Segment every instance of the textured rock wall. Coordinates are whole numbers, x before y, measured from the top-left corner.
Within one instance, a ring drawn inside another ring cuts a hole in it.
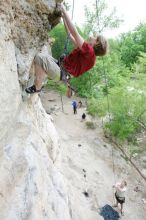
[[[59,139],[55,129],[53,121],[51,117],[47,115],[43,108],[38,95],[34,95],[27,98],[24,102],[22,99],[22,88],[27,82],[32,61],[37,51],[44,43],[48,37],[47,32],[60,21],[56,7],[57,0],[1,0],[0,3],[0,106],[1,104],[0,113],[0,171],[1,175],[0,182],[0,219],[7,220],[15,220],[30,219],[35,220],[48,219],[69,220],[70,216],[68,206],[68,199],[66,191],[65,183],[61,175],[55,167],[55,164],[59,157],[60,148]]]
[[[1,139],[8,129],[15,120],[16,115],[17,115],[22,101],[21,98],[22,91],[21,90],[22,85],[28,83],[29,74],[32,62],[35,55],[38,50],[44,43],[47,39],[49,31],[53,25],[59,22],[58,12],[56,6],[59,1],[35,0],[23,0],[21,1],[17,0],[9,1],[11,0],[0,1],[0,72],[1,76],[0,83],[0,101],[1,107],[0,130],[0,137]]]

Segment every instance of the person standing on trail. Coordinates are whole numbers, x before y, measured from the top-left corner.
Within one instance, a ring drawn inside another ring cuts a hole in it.
[[[72,102],[73,110],[74,114],[77,114],[77,102],[75,101]]]
[[[82,103],[81,99],[78,103],[78,108],[81,108],[82,107]]]
[[[30,94],[36,93],[41,91],[43,82],[47,76],[50,79],[63,80],[66,73],[75,77],[77,77],[83,74],[89,70],[95,65],[96,57],[97,56],[103,56],[106,54],[107,50],[107,41],[103,36],[98,34],[94,36],[89,38],[87,42],[81,37],[65,9],[62,4],[58,4],[58,6],[56,6],[60,8],[62,14],[61,15],[63,19],[64,25],[69,37],[73,43],[75,48],[71,53],[64,58],[62,62],[63,62],[62,66],[64,71],[60,71],[60,68],[55,61],[54,58],[49,55],[45,53],[37,54],[34,60],[35,68],[35,80],[34,85],[25,89],[26,92]]]
[[[113,186],[116,190],[115,195],[116,201],[116,205],[115,203],[114,207],[118,207],[118,204],[120,204],[121,208],[121,215],[124,215],[123,209],[123,205],[125,202],[125,193],[127,189],[127,183],[124,179],[124,181],[120,182],[122,183],[118,182],[114,185]]]
[[[82,120],[85,120],[86,118],[86,114],[84,112],[82,115]]]

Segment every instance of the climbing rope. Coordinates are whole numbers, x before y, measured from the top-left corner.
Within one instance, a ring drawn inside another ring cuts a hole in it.
[[[63,52],[58,61],[59,65],[61,69],[61,74],[64,74],[64,70],[65,71],[63,67],[62,63],[65,57],[68,53],[68,47],[70,40],[70,34],[68,33],[67,37],[64,44],[64,48]],[[64,80],[67,85],[67,96],[70,98],[72,95],[72,90],[74,90],[70,84],[70,77],[71,79],[70,75],[67,75],[69,74],[65,72],[66,76],[65,78],[67,79]],[[74,11],[75,0],[73,0],[72,9],[72,15],[71,17],[73,21]],[[60,95],[61,98],[62,112],[64,112],[63,101],[62,92]]]
[[[107,103],[107,107],[109,122],[111,121],[110,106],[109,96],[108,89],[108,84],[107,75],[105,70],[105,66],[104,59],[102,56],[103,66],[103,72],[105,84],[106,93]],[[145,181],[146,181],[146,178],[137,167],[133,162],[127,155],[121,146],[119,146],[119,144],[113,142],[117,148],[121,151],[124,156],[131,164],[136,170]],[[116,182],[116,174],[115,165],[114,152],[114,148],[112,145],[111,153],[112,163],[112,167],[114,178],[114,182]],[[97,22],[98,26],[100,25],[99,21],[98,6],[99,1],[97,0],[96,1],[96,8]],[[112,191],[113,195],[113,201],[115,201],[115,192],[114,187]],[[143,218],[144,218],[143,212],[142,214]],[[144,205],[143,208],[144,210]]]
[[[106,93],[107,105],[107,109],[109,122],[111,120],[110,109],[110,103],[109,99],[108,84],[107,75],[105,70],[105,66],[104,59],[102,56],[103,75],[104,77],[105,87]],[[112,167],[114,179],[114,184],[116,181],[116,174],[115,167],[114,154],[114,150],[112,145],[111,153],[112,163]],[[99,1],[97,0],[95,0],[96,8],[97,24],[99,30],[99,34],[101,32],[100,29],[99,13],[98,8]],[[113,190],[113,201],[115,201],[115,196],[114,187]],[[102,125],[103,127],[103,122]]]
[[[108,115],[109,121],[111,120],[110,109],[109,95],[108,90],[107,73],[106,75],[105,66],[104,59],[102,56],[103,66],[103,71],[105,83],[106,91],[107,105]],[[116,181],[116,176],[115,165],[114,154],[114,150],[112,145],[111,153],[112,163],[112,167],[114,178],[114,184]],[[113,202],[115,199],[114,193],[115,195],[114,191],[114,187],[113,189]]]
[[[107,106],[108,116],[109,122],[111,121],[110,108],[109,95],[108,90],[108,86],[107,75],[105,70],[105,66],[104,59],[102,56],[103,66],[103,71],[105,83],[106,93],[107,102]],[[116,183],[116,176],[115,165],[114,154],[114,150],[112,145],[111,153],[112,163],[112,167],[114,178],[114,183]],[[113,201],[115,201],[115,196],[114,187],[113,190]]]
[[[107,73],[106,75],[105,66],[104,59],[102,56],[103,67],[103,71],[105,83],[106,91],[107,105],[108,112],[109,122],[111,120],[110,111],[110,104],[109,99],[108,86]]]
[[[110,106],[109,97],[108,88],[108,84],[107,75],[105,69],[104,59],[102,56],[103,66],[103,72],[105,83],[106,92],[107,104],[107,109],[109,121],[111,121]],[[98,28],[100,26],[99,15],[98,8],[99,0],[95,0],[96,2],[95,1],[96,5],[96,12],[97,20],[97,24]],[[114,155],[113,146],[112,149],[112,155],[113,167],[114,179],[115,181],[115,170],[114,159]],[[125,153],[123,149],[116,143],[114,143],[122,152],[125,157]],[[135,165],[134,163],[133,165],[142,177],[145,179],[144,175],[143,177],[142,175],[139,171]],[[100,29],[99,32],[100,34]],[[129,161],[131,162],[130,159]]]

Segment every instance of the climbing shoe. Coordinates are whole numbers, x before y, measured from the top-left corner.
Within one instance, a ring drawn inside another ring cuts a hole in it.
[[[42,89],[38,90],[37,90],[35,85],[32,85],[32,86],[25,89],[26,93],[32,94],[35,93],[42,91],[40,90]]]

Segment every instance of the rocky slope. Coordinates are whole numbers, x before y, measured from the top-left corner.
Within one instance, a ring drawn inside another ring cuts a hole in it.
[[[126,161],[120,151],[116,147],[112,146],[108,139],[104,137],[101,120],[99,119],[92,118],[87,114],[86,120],[82,122],[81,117],[84,111],[86,114],[86,107],[84,98],[82,101],[84,107],[77,109],[77,114],[74,116],[72,106],[71,104],[73,100],[79,101],[79,97],[73,97],[70,99],[64,96],[62,98],[64,111],[62,111],[61,95],[48,89],[41,93],[41,98],[43,105],[47,112],[53,116],[56,128],[59,135],[62,148],[61,147],[60,164],[59,169],[67,183],[66,187],[68,190],[69,205],[73,220],[95,220],[104,219],[104,218],[100,216],[100,210],[107,205],[113,206],[114,200],[114,191],[112,187],[114,183],[124,178],[127,182],[126,202],[124,205],[125,216],[121,216],[123,220],[144,220],[146,213],[146,204],[143,204],[142,199],[146,194],[146,183],[128,161]],[[86,122],[94,122],[96,125],[96,129],[87,129]],[[105,220],[118,220],[118,218],[106,218]],[[119,213],[120,213],[120,208],[113,209]],[[84,192],[87,192],[89,196],[85,196]],[[133,190],[138,186],[138,191]]]
[[[43,108],[38,95],[34,95],[25,99],[25,101],[22,100],[22,89],[28,80],[32,61],[36,53],[47,39],[49,30],[59,22],[58,10],[55,5],[59,1],[49,0],[6,0],[0,2],[0,92],[0,111],[1,115],[0,120],[0,171],[1,175],[0,182],[0,219],[7,220],[34,219],[32,220],[51,219],[63,219],[69,220],[70,216],[68,206],[68,199],[65,186],[65,182],[60,173],[55,167],[55,163],[59,157],[60,147],[59,139],[51,117],[47,115]]]

